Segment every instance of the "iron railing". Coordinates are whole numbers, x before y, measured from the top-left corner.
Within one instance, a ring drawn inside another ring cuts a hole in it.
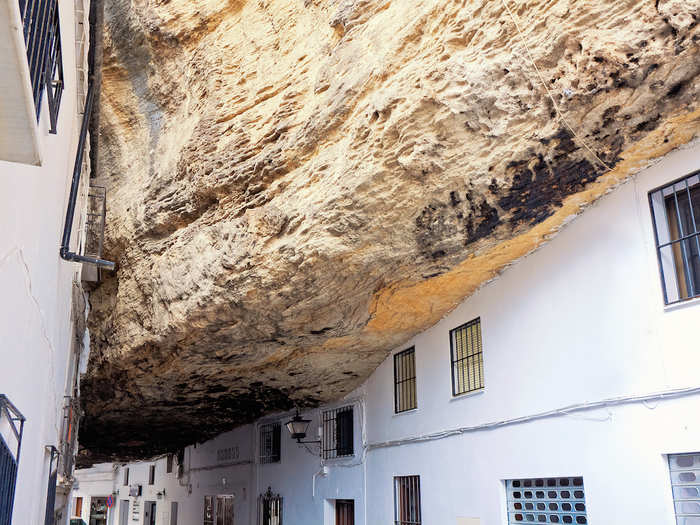
[[[276,463],[280,461],[281,457],[281,423],[277,423],[265,424],[260,427],[260,463]]]
[[[90,186],[88,192],[86,221],[85,222],[85,231],[83,251],[83,255],[97,258],[101,258],[103,254],[105,224],[106,222],[106,188],[101,186]]]
[[[50,121],[50,133],[57,133],[57,121],[64,84],[60,28],[58,0],[18,0],[22,22],[33,97],[37,121],[39,120],[43,93],[46,87]]]
[[[79,399],[70,397],[67,397],[64,405],[63,418],[63,425],[62,436],[60,446],[60,458],[58,470],[61,477],[65,480],[71,480],[73,476],[79,422],[81,414]]]
[[[25,418],[4,394],[0,394],[0,429],[6,429],[6,433],[0,432],[0,525],[10,525],[12,521],[12,513],[17,475]]]
[[[420,477],[416,475],[410,476],[402,476],[394,477],[394,485],[395,495],[394,499],[395,513],[395,517],[394,521],[395,525],[421,525],[422,521],[421,500]]]

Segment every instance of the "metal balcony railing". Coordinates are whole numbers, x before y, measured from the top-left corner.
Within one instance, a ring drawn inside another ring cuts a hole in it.
[[[58,115],[64,85],[58,0],[18,0],[23,27],[23,31],[37,121],[40,117],[41,105],[44,88],[46,88],[50,122],[50,132],[56,134]]]
[[[63,427],[61,441],[59,447],[60,459],[58,465],[58,473],[64,483],[72,480],[73,475],[79,423],[82,413],[80,407],[79,399],[72,397],[66,397],[65,400],[63,416]]]

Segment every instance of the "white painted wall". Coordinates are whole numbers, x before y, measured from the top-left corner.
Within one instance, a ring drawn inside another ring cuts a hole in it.
[[[314,477],[322,462],[294,443],[283,428],[281,464],[217,467],[216,449],[239,445],[244,462],[253,459],[257,425],[243,427],[189,451],[198,470],[185,468],[193,493],[179,492],[173,477],[166,480],[168,497],[179,498],[181,525],[201,524],[203,495],[222,493],[230,486],[236,496],[236,524],[255,524],[255,497],[270,487],[284,497],[284,525],[333,524],[323,513],[335,498],[355,499],[355,523],[371,525],[393,522],[393,475],[420,475],[424,524],[506,524],[504,480],[523,477],[583,476],[590,524],[671,525],[675,524],[666,454],[700,451],[700,393],[640,401],[637,397],[700,386],[699,300],[664,308],[647,195],[650,190],[700,168],[700,144],[672,154],[600,200],[544,247],[522,260],[474,294],[439,323],[393,351],[416,347],[418,409],[398,415],[393,414],[393,356],[389,356],[351,398],[355,406],[355,458],[327,462],[327,474]],[[454,399],[451,390],[449,330],[480,316],[484,349],[485,390]],[[482,430],[469,428],[509,420],[509,425]],[[578,409],[545,417],[541,415],[574,405]],[[585,405],[607,400],[607,405],[585,410]],[[82,494],[91,494],[92,486],[81,481]],[[418,443],[400,443],[407,438],[424,440]],[[441,432],[463,429],[442,438]],[[317,422],[319,410],[309,412]],[[277,416],[284,423],[291,414]]]
[[[80,267],[59,259],[59,248],[80,124],[76,93],[75,20],[73,0],[59,0],[62,34],[65,89],[60,110],[57,135],[48,134],[48,109],[45,95],[38,130],[42,164],[38,166],[0,161],[0,288],[2,295],[0,306],[0,392],[6,394],[26,418],[19,468],[13,519],[13,525],[31,525],[44,523],[45,500],[48,482],[48,454],[44,448],[49,445],[58,446],[62,419],[63,398],[69,378],[69,366],[72,330],[71,320],[72,284]],[[80,222],[80,206],[75,223]],[[74,244],[79,233],[74,229]]]

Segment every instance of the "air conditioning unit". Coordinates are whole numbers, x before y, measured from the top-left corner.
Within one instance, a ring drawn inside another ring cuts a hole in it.
[[[129,490],[129,496],[136,497],[138,497],[142,495],[142,485],[130,485]]]

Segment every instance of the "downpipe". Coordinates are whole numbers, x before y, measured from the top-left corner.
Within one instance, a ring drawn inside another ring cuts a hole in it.
[[[96,265],[111,270],[115,270],[115,263],[110,261],[78,254],[70,251],[70,242],[79,188],[85,144],[90,118],[92,111],[94,95],[94,83],[92,78],[90,78],[82,121],[81,128],[73,173],[70,193],[64,226],[62,241],[60,248],[60,257],[67,261],[95,264]]]

